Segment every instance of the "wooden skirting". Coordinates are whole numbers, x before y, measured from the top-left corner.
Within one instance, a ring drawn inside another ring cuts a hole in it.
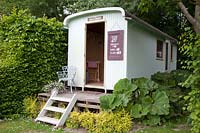
[[[78,90],[73,93],[67,92],[60,94],[58,94],[58,96],[71,98],[75,92],[77,95],[77,100],[76,107],[79,108],[92,109],[99,110],[100,108],[100,99],[99,101],[100,96],[106,95],[110,95],[108,94],[106,94],[102,92],[94,91],[82,91]],[[47,101],[51,94],[49,93],[39,93],[38,95],[38,99],[41,101]]]

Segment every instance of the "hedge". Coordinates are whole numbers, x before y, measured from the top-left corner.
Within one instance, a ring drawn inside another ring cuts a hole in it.
[[[40,92],[42,87],[49,82],[53,80],[57,80],[56,72],[60,69],[62,65],[66,64],[66,50],[67,46],[66,41],[67,39],[65,33],[61,30],[62,26],[62,23],[58,22],[55,18],[51,19],[44,18],[37,18],[32,16],[28,14],[26,10],[18,10],[14,9],[11,15],[7,16],[3,16],[0,20],[0,85],[0,96],[0,119],[22,113],[22,107],[24,98],[31,95],[35,95]]]

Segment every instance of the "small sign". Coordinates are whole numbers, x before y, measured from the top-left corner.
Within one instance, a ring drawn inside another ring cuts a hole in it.
[[[103,20],[103,16],[94,16],[96,17],[92,17],[88,18],[89,23],[91,21]]]
[[[108,52],[107,54],[108,60],[123,60],[123,50],[124,34],[124,30],[118,30],[116,31],[108,31]]]

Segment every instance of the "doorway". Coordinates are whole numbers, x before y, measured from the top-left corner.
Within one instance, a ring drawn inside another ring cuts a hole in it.
[[[103,86],[104,80],[104,52],[105,26],[105,22],[100,22],[102,23],[97,23],[87,24],[86,27],[86,66],[86,78],[85,76],[86,81],[86,85],[97,86]]]

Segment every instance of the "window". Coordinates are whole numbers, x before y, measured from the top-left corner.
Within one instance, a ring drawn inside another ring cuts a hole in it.
[[[163,59],[163,42],[159,40],[157,40],[157,45],[156,54],[156,58],[159,59]]]
[[[170,60],[173,61],[173,45],[171,45],[171,51]]]

